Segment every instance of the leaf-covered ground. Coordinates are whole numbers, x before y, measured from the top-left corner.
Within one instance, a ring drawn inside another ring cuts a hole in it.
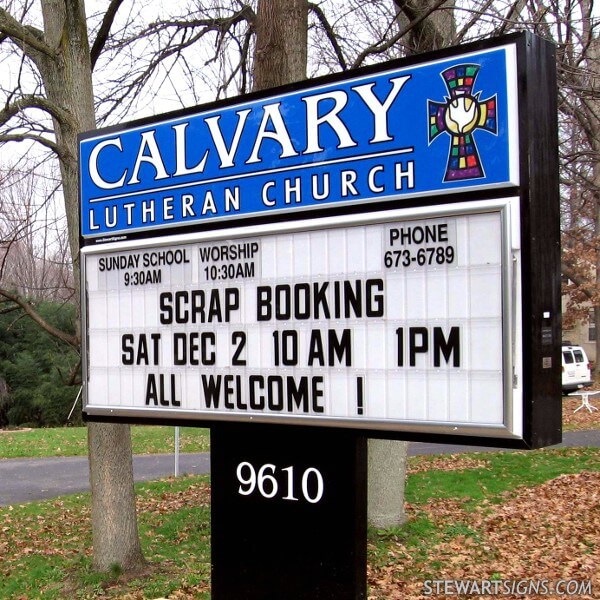
[[[471,497],[460,498],[463,489],[453,498],[431,497],[423,502],[414,502],[408,506],[409,521],[407,527],[387,532],[372,532],[370,536],[368,574],[370,600],[430,598],[425,582],[435,580],[470,580],[547,581],[550,586],[561,580],[591,581],[594,594],[578,596],[583,599],[600,598],[600,467],[597,453],[570,449],[562,452],[574,465],[586,463],[588,470],[573,474],[563,474],[539,485],[513,488],[500,494],[490,494],[478,503]],[[174,600],[206,599],[210,597],[208,552],[210,487],[206,480],[184,479],[164,481],[161,491],[143,487],[138,494],[138,508],[146,555],[153,560],[147,572],[126,579],[121,576],[91,584],[88,573],[90,552],[89,513],[85,499],[78,502],[68,498],[45,503],[46,511],[28,510],[29,506],[4,509],[0,517],[0,576],[8,580],[34,561],[40,564],[62,557],[69,568],[56,568],[55,579],[37,580],[31,576],[18,589],[0,597],[23,600],[42,597],[40,590],[53,591],[54,595],[43,597],[139,600],[162,598]],[[498,477],[500,472],[491,465],[496,460],[491,454],[426,457],[412,461],[410,472],[415,477],[469,476],[484,482],[484,477]],[[169,590],[152,593],[144,579],[156,578],[157,574],[170,583]],[[507,598],[548,598],[548,595],[501,595]],[[557,462],[558,452],[550,451],[537,456]],[[206,545],[200,552],[197,545],[199,536],[205,538]],[[190,570],[195,572],[195,580],[190,580]],[[472,595],[468,598],[483,598],[487,595]],[[529,459],[529,453],[517,453]],[[176,522],[174,515],[182,515]]]
[[[426,555],[407,549],[400,540],[389,546],[387,560],[382,564],[369,564],[370,599],[416,599],[430,597],[431,584],[425,587],[425,580],[495,580],[547,582],[548,589],[561,580],[591,581],[593,593],[578,598],[600,598],[600,473],[584,472],[579,474],[562,475],[539,486],[523,488],[504,494],[500,503],[485,502],[468,512],[458,500],[430,500],[427,504],[408,508],[411,519],[426,516],[436,527],[432,535],[439,536],[439,542],[428,548]],[[548,594],[502,594],[506,598],[547,598]],[[491,597],[484,594],[475,597],[482,598]]]
[[[591,396],[589,400],[591,405],[599,409],[591,412],[584,408],[576,411],[581,404],[581,399],[579,396],[569,397],[563,397],[563,430],[568,431],[600,429],[600,393],[596,396]]]

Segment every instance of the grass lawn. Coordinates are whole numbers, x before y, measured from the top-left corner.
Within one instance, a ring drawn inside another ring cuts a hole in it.
[[[483,578],[518,577],[594,579],[594,585],[600,585],[596,575],[600,549],[597,533],[600,526],[600,449],[572,448],[556,450],[471,454],[440,457],[419,457],[411,460],[406,492],[409,520],[404,527],[383,531],[370,531],[368,575],[371,599],[409,599],[421,597],[426,579],[479,577]],[[210,485],[208,477],[186,477],[137,485],[140,534],[149,566],[145,573],[124,577],[117,568],[102,577],[90,571],[91,540],[87,494],[0,509],[0,599],[119,598],[126,600],[173,597],[178,599],[209,598],[210,570]],[[535,523],[535,531],[526,529]]]
[[[56,456],[81,456],[87,454],[87,429],[83,427],[66,427],[64,428],[53,428],[7,431],[0,431],[0,458],[36,458]],[[174,453],[174,426],[139,426],[131,426],[133,453],[139,454]],[[180,451],[188,453],[193,452],[208,452],[210,443],[208,429],[189,427],[181,427],[180,432]]]
[[[85,455],[87,451],[87,431],[85,427],[58,428],[21,430],[0,430],[0,458],[38,458],[52,456],[72,456]],[[174,426],[132,426],[132,435],[133,453],[139,454],[174,453]],[[591,413],[585,410],[574,411],[580,404],[580,398],[563,398],[563,431],[600,429],[600,418],[597,412]],[[183,426],[180,430],[180,452],[209,452],[210,438],[208,429]]]
[[[140,573],[138,578],[124,578],[117,567],[111,573],[100,575],[91,570],[91,534],[89,518],[89,494],[82,494],[0,509],[0,521],[3,534],[0,543],[0,569],[4,576],[0,581],[0,599],[45,598],[52,599],[113,597],[129,590],[143,590],[144,597],[157,598],[185,586],[192,586],[207,580],[210,572],[210,489],[207,477],[184,477],[136,486],[138,501],[138,524],[145,555],[152,561],[147,573]]]

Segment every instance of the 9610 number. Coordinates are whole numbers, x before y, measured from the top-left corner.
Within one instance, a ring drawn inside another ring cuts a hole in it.
[[[322,499],[324,492],[324,484],[323,477],[320,471],[312,466],[301,472],[299,486],[297,475],[293,466],[278,469],[274,464],[268,463],[261,466],[257,469],[250,462],[242,462],[237,466],[236,474],[239,484],[238,493],[243,496],[249,496],[256,492],[266,499],[279,498],[288,501],[298,501],[303,500],[311,504],[316,504]]]

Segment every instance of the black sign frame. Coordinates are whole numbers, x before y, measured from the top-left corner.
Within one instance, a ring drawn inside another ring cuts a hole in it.
[[[560,339],[561,335],[560,280],[560,256],[557,115],[555,52],[552,44],[529,33],[520,33],[475,43],[409,58],[391,64],[410,65],[450,57],[457,53],[473,52],[509,43],[515,44],[517,54],[519,153],[519,186],[481,192],[473,191],[423,198],[414,198],[370,204],[368,209],[382,211],[428,205],[438,205],[515,195],[520,198],[522,270],[520,285],[522,308],[522,324],[523,418],[524,426],[523,439],[511,439],[370,430],[357,432],[372,437],[480,445],[513,448],[537,448],[558,443],[561,439]],[[165,424],[164,419],[143,418],[91,414],[84,409],[84,419],[91,421]],[[277,93],[343,79],[345,73],[303,83],[249,95],[249,99],[262,98]],[[351,205],[324,209],[317,214],[304,212],[300,217],[308,220],[319,217],[362,213],[362,206]],[[239,224],[234,220],[171,230],[170,234],[223,229]],[[291,218],[284,213],[269,217],[250,217],[244,220],[244,225],[276,224]],[[168,423],[176,425],[212,426],[210,421],[180,421],[175,417]],[[155,117],[107,129],[116,132],[128,127],[152,123]],[[152,232],[136,232],[125,236],[127,240],[145,239],[157,235]],[[98,239],[86,239],[80,237],[81,248],[99,243]],[[360,73],[375,73],[391,65],[364,68]],[[236,99],[211,104],[207,107],[229,106],[240,100]],[[190,111],[180,111],[174,114],[182,115]],[[81,292],[85,296],[85,281]],[[81,140],[92,134],[83,134]]]

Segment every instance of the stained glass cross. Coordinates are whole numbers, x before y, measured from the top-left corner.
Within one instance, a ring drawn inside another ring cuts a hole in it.
[[[444,182],[485,177],[484,170],[473,135],[476,130],[481,129],[497,134],[497,100],[496,95],[486,100],[480,100],[480,92],[474,94],[473,89],[481,66],[474,64],[462,64],[447,69],[441,73],[446,85],[449,95],[443,103],[428,100],[429,128],[429,144],[444,131],[450,135],[451,141]]]

